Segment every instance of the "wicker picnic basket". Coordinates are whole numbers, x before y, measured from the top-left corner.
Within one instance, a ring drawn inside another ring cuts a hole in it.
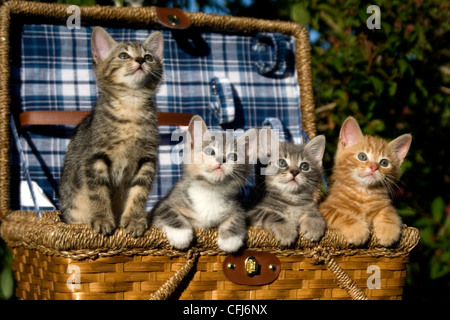
[[[196,245],[187,251],[177,251],[170,246],[161,230],[153,226],[140,238],[132,238],[119,229],[109,238],[93,232],[87,225],[68,225],[60,221],[59,211],[44,211],[39,218],[34,211],[12,210],[10,204],[10,71],[10,28],[16,18],[29,19],[35,22],[66,22],[68,6],[17,1],[9,1],[0,8],[0,201],[1,237],[6,241],[14,256],[13,268],[17,285],[16,294],[19,299],[276,299],[401,299],[405,283],[406,269],[410,252],[419,241],[417,229],[404,226],[401,240],[394,248],[379,247],[374,236],[364,248],[351,247],[337,234],[329,229],[319,243],[312,243],[300,236],[294,247],[287,249],[281,247],[268,231],[253,226],[249,228],[246,249],[238,255],[227,255],[217,247],[217,230],[196,231]],[[172,17],[163,21],[156,8],[81,7],[82,20],[91,24],[150,25],[154,27],[180,23],[179,14],[183,14],[181,24],[187,16],[192,28],[231,30],[245,34],[262,31],[280,33],[294,37],[296,42],[295,54],[301,98],[302,125],[309,137],[316,135],[310,64],[309,38],[306,29],[293,23],[173,11],[164,12]]]

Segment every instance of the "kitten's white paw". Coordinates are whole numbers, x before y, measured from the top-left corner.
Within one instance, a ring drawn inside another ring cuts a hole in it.
[[[179,229],[166,226],[163,229],[170,244],[174,247],[178,249],[186,249],[191,243],[193,239],[194,234],[192,229]]]
[[[244,244],[244,242],[242,238],[237,236],[234,236],[223,239],[219,237],[218,241],[218,245],[220,249],[224,251],[229,253],[238,251]]]

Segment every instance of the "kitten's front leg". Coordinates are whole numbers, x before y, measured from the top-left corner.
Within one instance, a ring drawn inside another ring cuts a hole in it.
[[[171,206],[170,204],[166,204],[163,199],[163,201],[157,204],[152,211],[153,220],[155,225],[160,228],[165,232],[167,239],[172,246],[178,249],[182,250],[188,248],[192,241],[194,237],[194,232],[192,227],[186,217],[182,214],[177,211],[175,207]],[[184,208],[181,210],[188,210],[190,209]]]
[[[326,223],[323,217],[318,211],[317,207],[314,203],[314,207],[309,208],[303,212],[300,218],[300,229],[302,233],[305,238],[311,241],[318,241],[324,235],[326,227]]]
[[[390,206],[381,210],[373,219],[373,226],[375,235],[381,245],[388,247],[392,245],[398,241],[401,235],[402,229],[402,224],[401,219],[397,213],[394,207]]]
[[[246,225],[244,213],[237,210],[220,224],[218,228],[218,245],[220,249],[226,252],[232,253],[238,251],[244,244],[245,239],[246,235]]]
[[[141,160],[142,164],[137,174],[132,181],[130,189],[128,190],[128,194],[123,213],[121,218],[120,225],[132,237],[141,237],[148,228],[148,215],[145,210],[148,197],[149,197],[155,173],[155,161],[148,159]]]
[[[254,225],[258,225],[264,228],[269,230],[275,237],[281,246],[291,246],[295,241],[298,237],[298,225],[289,221],[276,212],[274,211],[261,210],[255,215],[254,220],[259,222]]]
[[[94,155],[88,163],[85,169],[86,182],[88,190],[87,193],[89,201],[90,221],[90,225],[95,231],[104,235],[109,235],[113,233],[116,227],[114,216],[112,211],[109,185],[108,166],[109,161],[106,155]]]
[[[344,236],[348,243],[357,246],[361,245],[367,242],[370,236],[370,231],[368,223],[362,219],[357,218],[355,213],[348,213],[344,211],[336,210],[333,214],[332,218],[329,218],[327,221],[329,227],[337,230]]]

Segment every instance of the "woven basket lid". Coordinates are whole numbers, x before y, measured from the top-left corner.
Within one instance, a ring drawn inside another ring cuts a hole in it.
[[[36,249],[45,254],[65,257],[78,260],[86,258],[95,258],[103,256],[126,255],[152,255],[185,256],[186,252],[174,249],[167,240],[163,231],[152,225],[141,238],[134,238],[127,235],[123,229],[118,228],[112,236],[104,236],[95,232],[87,225],[70,225],[60,221],[59,212],[53,211],[43,212],[42,218],[37,218],[34,212],[18,211],[12,211],[1,224],[1,235],[11,247],[23,246],[30,249]],[[329,229],[319,243],[308,241],[301,234],[295,244],[290,248],[281,247],[270,232],[259,227],[253,226],[249,227],[246,244],[247,248],[262,250],[282,255],[296,255],[311,256],[321,250],[326,250],[333,255],[343,255],[366,254],[374,256],[392,257],[407,256],[419,241],[419,233],[417,229],[404,225],[400,241],[394,247],[386,248],[379,245],[374,235],[365,246],[356,248],[348,244],[343,237],[333,230]],[[226,254],[217,247],[217,229],[203,230],[197,229],[194,246],[203,254]]]

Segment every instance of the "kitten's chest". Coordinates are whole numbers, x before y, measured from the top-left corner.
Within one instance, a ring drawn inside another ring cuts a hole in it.
[[[365,197],[365,201],[361,202],[361,204],[360,211],[362,215],[367,217],[368,218],[372,218],[374,215],[378,214],[381,210],[390,205],[390,199],[383,195],[375,194],[373,194]]]
[[[137,124],[133,122],[129,122],[131,123],[117,124],[111,127],[110,140],[113,150],[115,149],[118,153],[119,151],[126,152],[132,149],[135,145],[138,140],[145,138],[145,127]]]
[[[218,188],[209,188],[203,185],[193,183],[187,190],[189,197],[192,203],[192,209],[195,213],[195,216],[193,220],[194,227],[205,229],[215,227],[222,222],[225,217],[230,211],[231,204],[230,199],[216,189]]]
[[[367,218],[369,218],[381,211],[384,208],[390,204],[390,200],[385,193],[381,190],[368,190],[362,187],[360,188],[354,188],[350,191],[346,193],[348,200],[344,202],[348,205],[354,204],[355,208],[355,211],[359,211],[359,214]]]
[[[152,127],[155,127],[154,132],[157,124],[153,125],[149,122],[145,125],[141,125],[134,122],[126,122],[120,123],[116,122],[109,127],[103,134],[103,142],[102,149],[109,157],[111,164],[110,171],[111,177],[115,185],[123,185],[126,181],[130,181],[134,177],[140,161],[154,151],[157,145],[158,137],[157,132],[152,134]]]

